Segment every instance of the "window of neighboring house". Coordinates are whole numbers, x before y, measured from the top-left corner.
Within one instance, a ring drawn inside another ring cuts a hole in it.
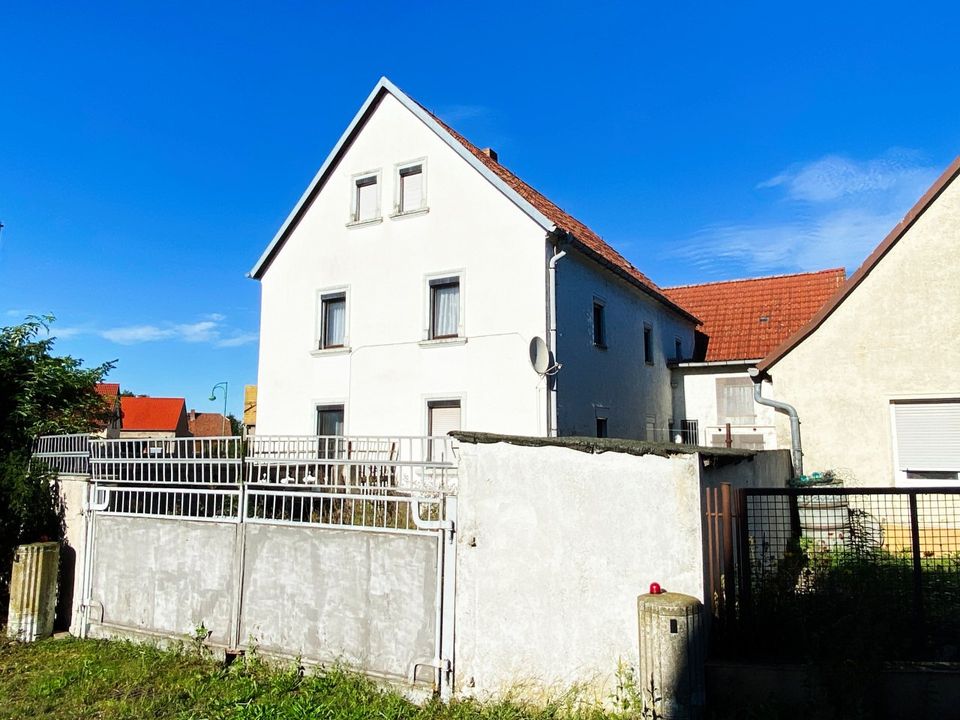
[[[322,296],[320,317],[321,323],[319,348],[323,349],[344,347],[346,332],[346,296],[345,292],[340,292]]]
[[[593,345],[599,348],[606,348],[607,346],[605,315],[605,305],[600,301],[595,299],[593,302]]]
[[[650,442],[658,441],[656,434],[656,416],[647,416],[645,424],[645,439]]]
[[[428,428],[428,436],[435,438],[445,437],[451,431],[461,430],[461,403],[459,399],[452,400],[436,400],[427,402]],[[430,440],[429,460],[442,461],[448,460],[449,442],[442,440]]]
[[[718,424],[723,425],[728,423],[732,425],[753,425],[756,421],[753,381],[748,378],[721,378],[716,380],[716,385]]]
[[[647,323],[644,323],[643,338],[643,344],[644,360],[647,365],[654,365],[653,337],[653,329],[651,325]]]
[[[317,435],[322,436],[319,440],[318,454],[321,459],[344,457],[345,447],[343,438],[344,432],[344,406],[340,404],[333,404],[329,405],[318,405],[316,409],[317,417]]]
[[[679,362],[683,360],[683,353],[682,342],[680,338],[675,338],[674,359]]]
[[[419,210],[424,207],[424,167],[422,163],[400,167],[397,180],[399,193],[397,211],[402,214]]]
[[[379,207],[379,187],[377,174],[370,174],[355,178],[353,216],[353,222],[363,222],[378,219],[380,214]]]
[[[956,399],[922,401],[897,401],[892,404],[896,459],[896,471],[908,480],[956,480],[960,471],[960,400]]]
[[[430,312],[429,339],[455,338],[459,336],[460,328],[460,281],[459,277],[432,279],[429,284]]]
[[[596,438],[608,438],[608,419],[605,417],[596,417]]]

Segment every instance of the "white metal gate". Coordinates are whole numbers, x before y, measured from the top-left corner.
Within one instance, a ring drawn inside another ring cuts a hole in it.
[[[228,650],[256,648],[265,653],[319,662],[340,661],[373,675],[431,681],[442,695],[450,695],[453,685],[453,627],[455,591],[456,466],[451,438],[377,437],[258,436],[249,438],[199,438],[96,440],[91,442],[91,478],[83,594],[84,629],[95,636],[129,632],[162,636],[206,635],[209,644]],[[437,442],[448,445],[442,461],[430,460]]]

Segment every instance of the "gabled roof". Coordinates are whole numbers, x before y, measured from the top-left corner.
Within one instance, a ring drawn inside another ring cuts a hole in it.
[[[185,399],[179,398],[125,397],[121,397],[122,429],[140,431],[176,431],[182,418],[185,414]]]
[[[630,263],[599,236],[479,149],[383,77],[377,84],[343,134],[298,202],[249,274],[254,279],[260,279],[271,261],[307,210],[336,164],[385,94],[389,93],[433,131],[452,149],[545,231],[565,233],[578,249],[679,314],[694,322],[698,322],[697,318],[666,296],[659,287]]]
[[[760,359],[809,320],[837,291],[846,278],[844,268],[838,268],[815,272],[754,278],[665,288],[664,292],[676,302],[688,308],[703,321],[702,332],[707,337],[705,351],[694,357],[694,361],[713,362]]]
[[[772,366],[791,351],[818,328],[844,301],[860,284],[936,200],[960,173],[960,156],[957,156],[947,168],[903,218],[890,232],[858,269],[852,274],[831,301],[825,305],[805,324],[782,343],[771,351],[757,366],[761,373],[767,372]]]
[[[94,388],[98,394],[109,397],[114,397],[119,395],[120,391],[120,383],[97,383]]]
[[[188,415],[188,431],[195,437],[205,437],[228,436],[232,434],[230,420],[220,413],[197,413],[192,409]]]

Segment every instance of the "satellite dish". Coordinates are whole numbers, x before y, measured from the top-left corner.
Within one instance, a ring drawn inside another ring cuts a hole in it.
[[[545,375],[550,367],[550,354],[544,339],[536,335],[531,341],[529,346],[530,360],[534,370],[541,375]]]

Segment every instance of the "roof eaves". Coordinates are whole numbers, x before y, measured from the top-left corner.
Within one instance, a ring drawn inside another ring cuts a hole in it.
[[[817,329],[843,302],[860,284],[891,249],[906,233],[960,173],[960,157],[958,155],[904,217],[890,232],[861,265],[846,281],[832,299],[821,308],[808,322],[765,357],[757,366],[761,374],[767,373],[771,368]]]

